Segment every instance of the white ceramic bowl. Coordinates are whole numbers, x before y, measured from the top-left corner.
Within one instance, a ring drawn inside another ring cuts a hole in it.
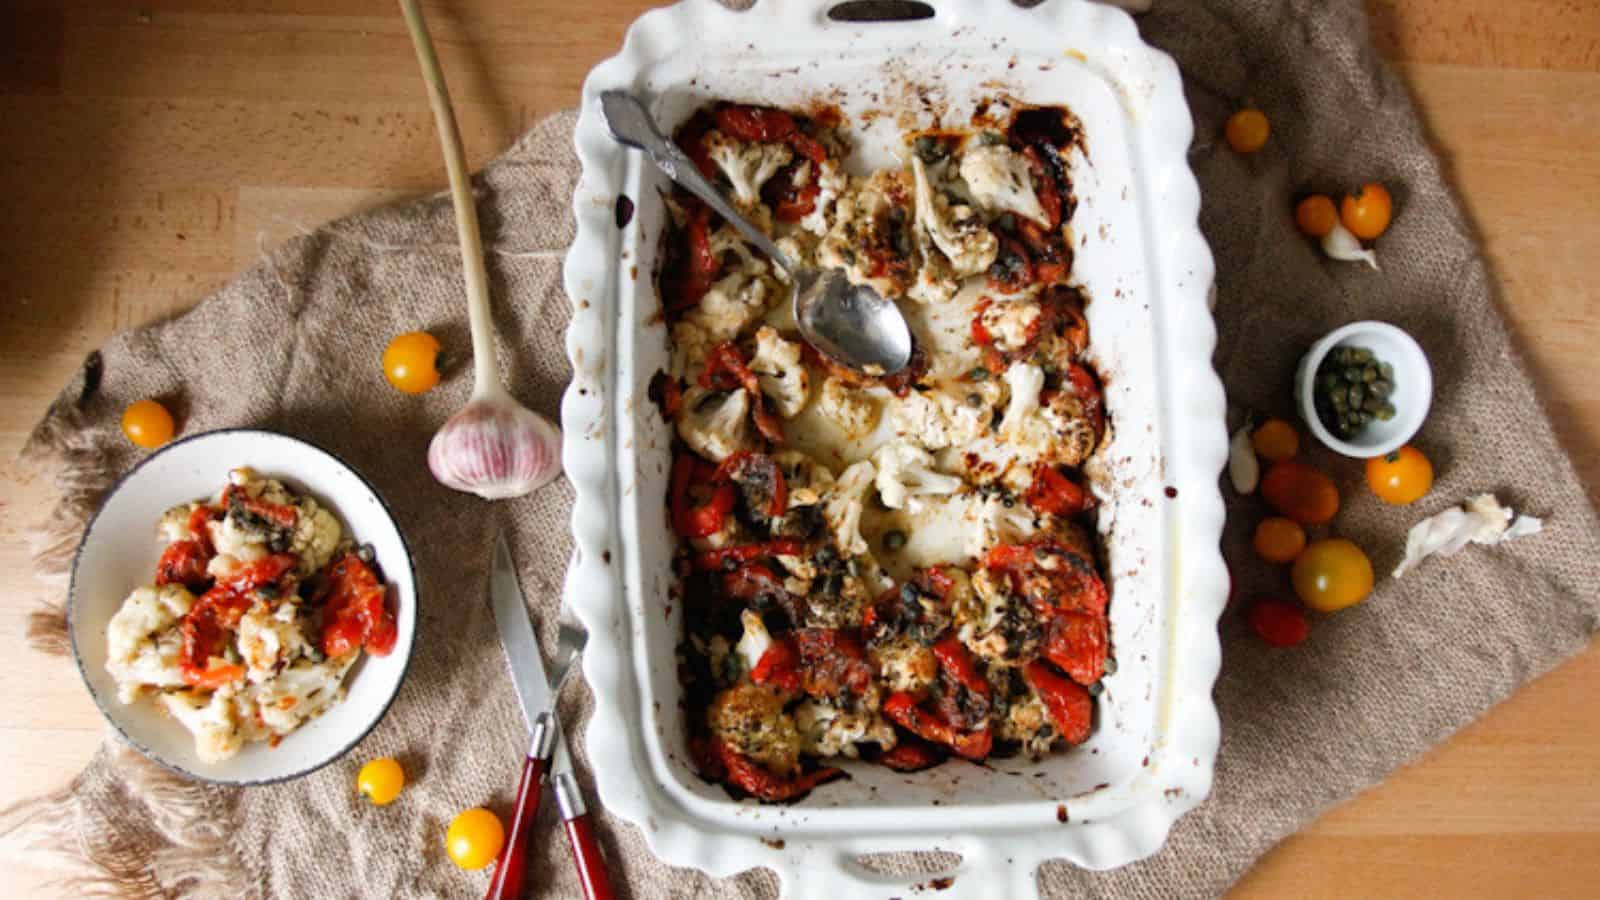
[[[269,431],[237,429],[207,432],[173,442],[143,460],[117,483],[89,524],[75,557],[68,606],[68,628],[78,669],[104,716],[130,744],[157,763],[197,779],[233,785],[261,784],[300,777],[338,758],[363,738],[383,717],[395,696],[408,667],[416,629],[415,575],[407,543],[380,497],[358,473],[328,452],[298,439]],[[346,698],[284,738],[276,748],[264,743],[249,743],[234,757],[219,763],[203,763],[195,753],[193,736],[147,697],[125,706],[118,700],[115,682],[106,670],[106,626],[133,588],[151,583],[162,548],[155,529],[162,512],[179,503],[214,496],[227,482],[228,470],[245,465],[309,494],[334,512],[357,543],[370,544],[390,588],[399,634],[395,650],[385,658],[365,653],[345,679]]]
[[[1300,362],[1295,377],[1295,391],[1299,413],[1314,435],[1328,448],[1349,457],[1365,459],[1384,455],[1406,444],[1419,430],[1430,409],[1433,387],[1431,368],[1425,353],[1408,333],[1390,324],[1376,321],[1361,321],[1348,324],[1333,331],[1314,344]],[[1378,361],[1391,364],[1394,372],[1394,390],[1391,399],[1397,413],[1389,421],[1370,421],[1350,442],[1340,439],[1327,429],[1317,414],[1314,401],[1315,375],[1325,356],[1335,347],[1356,347],[1370,350]]]

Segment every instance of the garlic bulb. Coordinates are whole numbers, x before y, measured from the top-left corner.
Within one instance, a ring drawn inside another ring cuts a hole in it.
[[[1339,222],[1335,222],[1331,230],[1322,238],[1321,245],[1326,256],[1339,261],[1364,261],[1376,270],[1379,268],[1375,252],[1365,248],[1355,236]]]
[[[421,68],[439,133],[450,186],[463,264],[474,364],[474,391],[469,403],[436,433],[428,449],[428,466],[437,480],[448,487],[492,500],[521,496],[553,480],[560,472],[560,432],[554,424],[518,403],[506,390],[499,374],[486,272],[477,216],[460,137],[434,49],[415,1],[401,3]]]
[[[1229,447],[1228,471],[1232,485],[1239,494],[1246,495],[1254,492],[1258,485],[1260,474],[1260,466],[1251,441],[1251,427],[1247,421],[1232,437]]]
[[[440,484],[491,500],[521,496],[553,480],[561,471],[559,430],[544,417],[520,405],[502,391],[493,391],[489,397],[474,397],[462,410],[450,418],[432,439],[428,452],[428,467]]]

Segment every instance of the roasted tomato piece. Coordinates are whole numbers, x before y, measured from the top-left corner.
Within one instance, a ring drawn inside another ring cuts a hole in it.
[[[972,760],[981,760],[991,752],[993,739],[992,730],[987,727],[971,731],[961,731],[934,711],[922,708],[914,695],[904,692],[895,692],[883,703],[882,712],[891,721],[921,738],[948,747],[959,755]]]
[[[681,536],[687,538],[700,538],[707,537],[720,531],[733,511],[737,498],[737,491],[730,483],[714,481],[716,468],[681,447],[675,457],[669,485],[669,511],[672,527]]]
[[[1093,505],[1091,496],[1088,491],[1057,468],[1047,464],[1041,463],[1036,466],[1032,483],[1024,495],[1025,502],[1037,512],[1059,516],[1072,516],[1084,511]]]
[[[230,512],[259,520],[277,529],[292,530],[298,521],[298,509],[292,505],[275,504],[250,495],[236,486],[230,485],[224,490],[222,498],[224,507]]]
[[[180,671],[186,683],[197,687],[214,688],[243,676],[244,669],[219,658],[227,643],[227,638],[253,603],[255,590],[270,585],[292,586],[283,583],[292,580],[292,572],[297,560],[289,554],[275,554],[246,565],[226,578],[219,581],[196,600],[180,624],[183,641],[180,653]]]
[[[985,567],[1006,577],[1012,591],[1028,599],[1041,619],[1049,619],[1058,611],[1081,611],[1103,615],[1108,601],[1107,590],[1092,561],[1082,553],[1066,546],[1054,538],[1046,538],[1025,543],[995,546],[984,558]]]
[[[802,131],[793,116],[786,112],[768,107],[731,104],[719,108],[715,114],[716,126],[729,136],[742,141],[769,143],[786,143],[799,155],[819,165],[827,155],[821,145]]]
[[[675,140],[695,164],[697,169],[707,178],[715,178],[718,170],[704,143],[704,137],[716,124],[710,115],[703,111],[697,111],[676,133]]]
[[[749,674],[755,684],[774,686],[783,690],[797,692],[801,690],[801,654],[793,637],[786,636],[774,640],[760,658]]]
[[[746,506],[752,513],[769,520],[781,517],[787,510],[787,487],[783,472],[770,455],[756,452],[742,451],[731,455],[719,465],[714,476],[716,480],[729,480],[739,488],[744,497]]]
[[[199,540],[189,539],[173,542],[164,550],[157,567],[155,585],[180,584],[192,590],[202,590],[212,581],[207,572],[207,565],[212,556],[206,543]]]
[[[706,389],[726,390],[743,389],[749,394],[752,418],[762,436],[773,443],[783,443],[782,421],[766,407],[765,396],[760,387],[758,378],[749,368],[737,345],[730,341],[718,344],[709,352],[705,368],[698,382]]]
[[[1047,624],[1043,655],[1075,681],[1084,685],[1092,684],[1104,676],[1108,652],[1108,628],[1105,616],[1082,612],[1059,612]]]
[[[1054,672],[1044,663],[1035,660],[1023,668],[1024,679],[1044,703],[1048,715],[1068,744],[1080,744],[1088,738],[1092,728],[1093,712],[1093,700],[1085,687]]]
[[[386,603],[387,591],[372,568],[353,552],[347,551],[327,569],[314,600],[323,604],[322,650],[328,657],[338,657],[360,646],[377,656],[387,656],[394,648],[398,635],[397,624]]]
[[[894,747],[878,756],[876,761],[898,772],[907,773],[920,771],[939,764],[947,758],[947,752],[939,745],[934,744],[912,735],[902,733]]]
[[[670,316],[675,316],[697,305],[721,273],[722,263],[710,246],[711,210],[696,200],[684,200],[687,219],[683,225],[681,238],[669,241],[667,258],[663,267],[663,290],[666,312]]]
[[[775,556],[797,556],[805,551],[804,542],[794,539],[776,539],[774,540],[701,551],[694,556],[694,567],[701,571],[731,571],[748,562]]]
[[[743,565],[732,571],[723,574],[721,584],[723,594],[730,599],[749,602],[765,598],[780,598],[786,593],[781,579],[767,566],[757,561]]]
[[[683,404],[683,390],[677,379],[663,371],[658,371],[650,381],[647,394],[652,401],[656,403],[666,421],[675,422],[681,413]]]
[[[762,194],[778,221],[789,223],[797,223],[815,210],[817,200],[820,195],[820,182],[816,164],[810,164],[810,170],[805,184],[796,185],[796,181],[806,163],[797,161],[784,168],[763,186]]]
[[[940,664],[942,672],[968,691],[986,698],[991,695],[992,689],[989,683],[978,671],[971,653],[953,632],[935,643],[932,649]]]
[[[775,774],[737,751],[716,736],[691,742],[691,750],[704,774],[765,802],[786,802],[802,797],[818,786],[844,775],[841,770],[834,768],[823,768],[786,777]]]
[[[1098,444],[1104,432],[1103,394],[1096,378],[1086,367],[1074,363],[1067,370],[1067,380],[1082,406]]]
[[[1048,219],[1047,226],[1051,231],[1060,227],[1062,210],[1061,188],[1050,168],[1043,160],[1037,147],[1029,146],[1024,149],[1023,155],[1028,160],[1035,194]]]
[[[803,628],[795,631],[793,635],[802,661],[802,688],[806,693],[819,698],[835,698],[844,693],[861,694],[870,686],[874,673],[861,643],[855,636],[837,629]]]

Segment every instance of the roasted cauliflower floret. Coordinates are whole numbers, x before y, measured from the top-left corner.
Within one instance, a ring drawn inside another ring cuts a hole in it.
[[[282,669],[272,681],[251,688],[251,696],[261,722],[275,734],[287,734],[309,719],[319,714],[344,696],[343,678],[360,654],[353,652],[319,662],[303,657]]]
[[[756,333],[756,354],[749,364],[752,372],[757,375],[762,392],[772,400],[774,409],[785,418],[791,418],[801,411],[809,400],[810,377],[802,359],[802,351],[799,343],[786,340],[771,326],[763,326]]]
[[[1010,212],[1031,220],[1045,227],[1050,227],[1049,217],[1038,199],[1032,180],[1030,165],[1026,157],[1003,144],[974,147],[966,151],[960,162],[959,171],[976,203],[991,214]]]
[[[993,262],[998,250],[998,240],[975,210],[962,204],[952,206],[944,196],[933,188],[921,158],[913,156],[917,226],[930,236],[934,244],[950,263],[951,270],[956,277],[964,277],[984,272]]]
[[[787,507],[791,510],[803,506],[811,506],[821,502],[827,489],[832,485],[835,479],[830,469],[800,451],[785,449],[773,454],[774,461],[784,473],[788,494]]]
[[[190,529],[189,521],[192,514],[200,505],[197,501],[170,507],[162,516],[158,523],[158,534],[164,543],[171,543],[176,541],[197,539],[203,536]]]
[[[823,501],[823,517],[832,533],[840,555],[846,559],[866,554],[869,548],[860,531],[860,523],[867,492],[873,485],[876,473],[873,462],[862,460],[845,469],[828,491]]]
[[[712,255],[725,263],[724,274],[741,274],[752,277],[770,274],[772,267],[766,260],[756,254],[743,236],[731,225],[724,224],[708,235],[709,248]],[[756,221],[757,225],[765,231],[770,231],[770,223]],[[736,262],[729,263],[730,254]],[[757,214],[756,219],[763,218]]]
[[[728,179],[738,204],[743,207],[750,207],[760,202],[760,190],[762,185],[793,159],[793,152],[786,144],[774,143],[742,142],[731,138],[714,129],[704,135],[703,142],[711,159]]]
[[[193,605],[194,597],[182,585],[170,584],[158,587],[139,587],[131,593],[107,625],[107,652],[106,669],[118,683],[118,698],[123,703],[131,703],[148,687],[171,687],[184,685],[180,665],[182,634],[175,626]]]
[[[914,391],[894,401],[891,411],[891,424],[895,434],[904,440],[931,451],[953,446],[963,446],[979,437],[986,428],[990,413],[982,401],[976,407],[941,390]]]
[[[817,175],[819,191],[812,211],[800,220],[800,227],[806,231],[820,236],[828,233],[837,201],[848,189],[850,180],[837,160],[828,157],[820,164],[820,171]],[[804,171],[801,178],[810,178],[810,171]],[[797,180],[798,185],[806,182]]]
[[[843,269],[851,283],[869,285],[886,298],[902,295],[912,280],[911,239],[912,226],[907,183],[902,173],[883,169],[865,180],[853,180],[849,191],[837,199],[833,224],[819,246],[817,257],[820,266]]]
[[[835,375],[824,380],[818,400],[820,412],[852,436],[864,435],[871,432],[876,426],[880,411],[879,402],[864,391],[857,390]]]
[[[936,471],[933,456],[925,450],[903,441],[894,441],[879,448],[872,456],[877,469],[875,483],[883,504],[892,509],[910,509],[917,512],[921,504],[916,498],[925,495],[946,495],[961,492],[964,484],[961,478]]]
[[[174,691],[159,695],[160,700],[171,716],[182,724],[194,735],[197,755],[202,761],[210,763],[222,761],[236,755],[242,746],[244,738],[231,688],[215,690],[210,696],[194,691]]]
[[[1012,498],[1008,506],[1007,499],[991,494],[985,496],[972,493],[973,502],[964,514],[964,519],[968,524],[965,533],[964,553],[974,558],[980,558],[996,545],[1025,542],[1038,535],[1041,530],[1041,521],[1027,505]]]
[[[932,684],[938,673],[938,661],[930,648],[907,636],[897,636],[870,649],[870,656],[878,668],[879,675],[891,691],[919,692]]]
[[[997,349],[1008,352],[1020,350],[1028,343],[1029,333],[1042,314],[1039,304],[1030,300],[1020,299],[991,303],[980,315],[981,323],[991,336]]]
[[[740,615],[741,626],[743,630],[742,635],[735,648],[743,663],[745,671],[753,670],[772,644],[772,638],[760,615],[746,608]]]
[[[1070,390],[1062,390],[1053,395],[1041,411],[1040,420],[1049,433],[1047,459],[1055,465],[1081,466],[1095,450],[1098,438],[1079,398]]]
[[[1025,754],[1034,759],[1042,757],[1048,753],[1058,736],[1042,700],[1024,684],[1021,693],[1012,697],[1007,704],[1003,715],[998,717],[995,736],[999,740],[1018,743]]]
[[[800,736],[793,717],[784,711],[785,696],[774,689],[745,682],[718,693],[711,702],[706,713],[706,723],[713,734],[734,750],[780,776],[794,775],[799,771]]]
[[[746,391],[714,392],[695,386],[685,391],[683,409],[676,424],[678,434],[688,446],[707,459],[720,462],[734,453],[754,446],[749,417],[750,401]]]
[[[843,756],[856,759],[859,755],[857,743],[873,743],[884,749],[890,749],[898,742],[894,727],[875,712],[863,709],[844,710],[823,701],[808,698],[795,709],[795,719],[801,738],[803,752],[823,756]]]
[[[297,622],[298,608],[294,602],[286,601],[274,607],[266,602],[257,602],[240,620],[238,631],[238,646],[247,668],[247,679],[254,684],[274,677],[283,666],[302,656],[310,654],[314,650]]]
[[[289,552],[299,559],[297,570],[302,576],[309,576],[326,566],[332,560],[333,555],[343,536],[342,528],[337,518],[310,497],[300,497],[297,502],[298,515],[295,529],[290,541]]]
[[[957,635],[976,655],[991,662],[1004,665],[1019,665],[1036,656],[1044,631],[1033,610],[1025,598],[1010,593],[985,569],[980,569],[972,575],[970,600],[954,605]]]

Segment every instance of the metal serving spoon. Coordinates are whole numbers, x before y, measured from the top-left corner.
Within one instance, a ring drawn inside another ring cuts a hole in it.
[[[702,200],[791,276],[795,317],[803,338],[838,363],[869,374],[889,374],[905,368],[911,360],[912,342],[909,326],[897,306],[868,286],[851,284],[842,270],[801,268],[756,227],[747,220],[698,169],[681,148],[663,134],[641,101],[624,90],[609,90],[601,94],[602,110],[613,136],[622,144],[643,151],[669,178]]]

